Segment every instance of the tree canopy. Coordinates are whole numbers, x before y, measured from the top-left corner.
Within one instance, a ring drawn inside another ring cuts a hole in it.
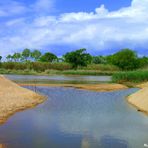
[[[52,53],[48,52],[46,53],[45,54],[41,56],[40,61],[43,62],[53,62],[58,59],[57,56]]]
[[[23,50],[22,54],[22,58],[23,58],[27,61],[30,56],[31,56],[31,52],[29,48],[28,50],[27,48]]]
[[[0,56],[0,63],[2,59],[2,56]]]
[[[128,49],[122,49],[122,50],[110,56],[108,56],[108,61],[112,64],[117,66],[123,70],[131,70],[135,69],[139,67],[138,61],[138,57],[135,51]]]
[[[41,53],[39,50],[35,50],[31,53],[31,57],[36,61],[38,61],[40,58],[42,54]]]
[[[72,68],[77,68],[79,66],[86,66],[91,63],[92,59],[92,56],[90,54],[86,53],[86,49],[84,48],[82,49],[81,49],[71,52],[66,53],[64,56],[65,61],[69,63],[74,67]]]

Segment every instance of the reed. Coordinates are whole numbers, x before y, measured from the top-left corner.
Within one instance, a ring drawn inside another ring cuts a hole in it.
[[[138,70],[140,71],[134,71],[120,72],[113,74],[112,79],[112,81],[117,83],[132,82],[136,83],[140,82],[144,82],[148,81],[148,70],[142,71]]]

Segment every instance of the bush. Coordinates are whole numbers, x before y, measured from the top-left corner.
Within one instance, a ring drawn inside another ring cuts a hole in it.
[[[133,51],[129,49],[124,49],[120,51],[111,56],[108,56],[108,62],[112,64],[117,66],[123,70],[133,70],[139,68],[140,66],[136,52]]]

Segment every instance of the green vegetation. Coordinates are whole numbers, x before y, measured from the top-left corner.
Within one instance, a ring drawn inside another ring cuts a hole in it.
[[[64,55],[65,62],[67,62],[71,64],[74,69],[76,69],[79,67],[77,66],[82,66],[82,67],[86,66],[91,63],[92,59],[92,56],[90,54],[86,53],[86,49],[79,49],[81,50],[72,51],[74,52],[69,52]]]
[[[45,53],[45,54],[41,56],[39,60],[42,62],[48,62],[53,63],[51,62],[57,61],[58,57],[52,53],[48,52],[49,53]]]
[[[7,55],[2,61],[2,56],[0,56],[0,73],[3,74],[20,74],[43,75],[55,74],[84,75],[113,75],[113,81],[116,82],[120,83],[127,82],[140,82],[147,81],[148,79],[148,57],[144,56],[145,57],[138,57],[137,53],[135,51],[128,49],[124,49],[112,55],[103,56],[97,55],[99,56],[93,56],[86,52],[86,49],[81,49],[67,53],[61,57],[57,57],[55,54],[48,52],[43,54],[38,50],[36,49],[32,51],[29,49],[25,49],[20,53],[15,53],[12,55]]]
[[[131,82],[136,83],[148,81],[148,71],[130,71],[126,72],[120,72],[113,74],[112,78],[113,82],[122,83]]]
[[[138,57],[136,53],[136,52],[133,51],[129,49],[124,49],[118,52],[113,55],[109,56],[108,59],[109,63],[110,63],[117,66],[123,70],[131,70],[135,69],[139,67]]]

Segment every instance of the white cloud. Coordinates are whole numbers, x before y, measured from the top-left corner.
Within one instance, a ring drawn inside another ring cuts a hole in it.
[[[33,9],[34,9],[39,12],[50,12],[54,7],[54,0],[37,0],[35,4],[32,5]]]
[[[26,12],[27,11],[27,7],[25,7],[23,3],[17,2],[14,0],[4,0],[6,1],[1,1],[0,4],[0,17],[4,17],[11,16],[19,14],[19,15]]]
[[[0,17],[7,17],[14,16],[19,15],[19,16],[25,13],[35,13],[37,14],[51,12],[54,8],[54,4],[55,0],[36,0],[35,3],[31,4],[31,3],[27,5],[25,5],[25,3],[20,2],[17,0],[4,0],[6,1],[1,1],[0,4]]]
[[[0,32],[2,32],[2,35],[0,35],[0,49],[4,49],[4,51],[0,51],[2,55],[8,53],[11,49],[18,50],[25,48],[38,48],[43,49],[44,47],[56,45],[62,45],[80,48],[82,47],[86,47],[93,50],[97,52],[105,50],[107,52],[108,49],[125,48],[125,47],[134,48],[141,48],[145,49],[148,45],[148,22],[146,21],[148,17],[148,1],[146,0],[133,0],[130,7],[126,7],[116,11],[110,12],[102,5],[98,8],[96,8],[94,12],[90,12],[66,13],[59,16],[42,15],[38,17],[33,18],[33,20],[29,20],[26,18],[19,18],[14,20],[10,20],[5,23],[5,26],[0,28]],[[41,1],[38,1],[38,5],[43,8],[47,2],[49,1],[45,0],[42,5]]]

